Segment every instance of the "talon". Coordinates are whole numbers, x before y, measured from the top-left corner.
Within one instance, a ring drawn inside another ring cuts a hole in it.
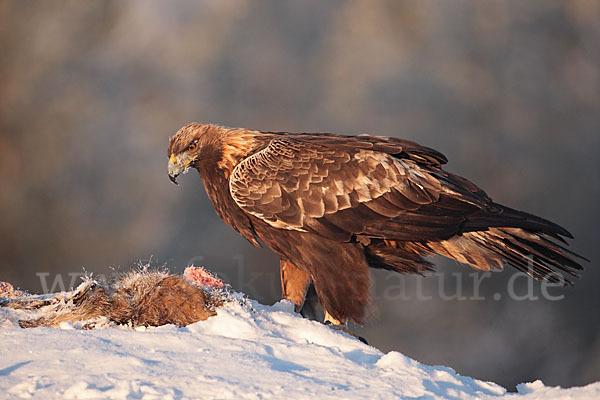
[[[335,330],[340,331],[342,331],[352,336],[360,341],[365,344],[369,345],[369,344],[365,338],[356,334],[351,331],[346,327],[343,325],[335,324],[330,321],[326,321],[325,320],[324,325],[328,326]]]

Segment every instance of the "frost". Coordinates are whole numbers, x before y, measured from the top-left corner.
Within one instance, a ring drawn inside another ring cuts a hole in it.
[[[492,399],[503,397],[518,399],[600,398],[600,383],[569,389],[547,387],[540,381],[518,385],[516,394],[496,384],[462,376],[449,367],[428,366],[394,351],[385,354],[347,334],[298,316],[289,302],[281,301],[272,306],[265,306],[232,292],[233,301],[218,309],[218,315],[183,328],[171,325],[139,329],[116,327],[102,320],[61,324],[61,329],[45,328],[22,329],[12,322],[9,313],[0,312],[0,391],[16,398],[240,398],[348,399],[363,398]],[[95,330],[85,330],[93,323]]]

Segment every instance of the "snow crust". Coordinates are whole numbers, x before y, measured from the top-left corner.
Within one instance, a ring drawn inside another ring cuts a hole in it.
[[[187,398],[250,399],[278,398],[285,399],[386,399],[395,398],[418,399],[495,399],[500,397],[519,399],[600,399],[600,382],[585,387],[566,389],[547,387],[540,381],[521,384],[513,394],[497,384],[461,376],[449,367],[424,365],[397,352],[384,353],[361,342],[348,334],[300,317],[294,313],[292,303],[284,301],[268,306],[238,298],[224,306],[215,317],[181,328],[170,325],[159,327],[135,329],[111,326],[96,330],[80,330],[80,324],[62,323],[61,329],[47,328],[21,329],[16,323],[16,315],[9,310],[0,309],[0,398],[55,398],[78,399],[112,398],[171,399]]]

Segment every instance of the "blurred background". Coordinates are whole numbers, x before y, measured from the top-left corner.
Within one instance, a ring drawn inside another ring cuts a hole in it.
[[[448,294],[461,289],[467,296],[475,291],[471,269],[438,259],[440,274],[426,279],[375,272],[373,292],[377,314],[365,328],[353,328],[382,351],[397,350],[425,363],[449,365],[460,373],[500,383],[512,390],[518,382],[541,379],[548,385],[577,386],[600,379],[600,258],[598,226],[600,222],[600,2],[588,1],[319,1],[46,1],[0,1],[0,210],[0,279],[32,292],[58,288],[83,270],[106,276],[145,260],[180,273],[187,264],[205,265],[253,298],[269,305],[280,298],[278,259],[268,249],[256,249],[218,219],[196,173],[183,176],[177,188],[167,178],[167,138],[191,120],[273,131],[311,131],[398,136],[438,149],[450,159],[447,169],[473,180],[496,201],[546,217],[566,227],[576,236],[572,249],[592,259],[575,287],[551,292],[565,297],[557,302],[542,298],[538,284],[533,289],[539,300],[510,298],[507,289],[511,284],[519,295],[530,289],[525,279],[512,279],[512,269],[483,279],[478,293],[487,300],[462,300],[440,296],[440,284]],[[418,300],[420,290],[431,298]]]

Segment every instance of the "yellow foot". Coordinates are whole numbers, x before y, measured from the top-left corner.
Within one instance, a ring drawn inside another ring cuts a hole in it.
[[[342,323],[338,320],[333,317],[325,310],[324,324],[332,327],[333,329],[342,331],[356,338],[362,342],[368,345],[368,342],[362,337],[352,332],[346,327],[346,322]]]
[[[325,310],[324,313],[324,321],[326,324],[328,323],[336,326],[345,325],[346,321],[343,322],[338,320],[333,317]]]

